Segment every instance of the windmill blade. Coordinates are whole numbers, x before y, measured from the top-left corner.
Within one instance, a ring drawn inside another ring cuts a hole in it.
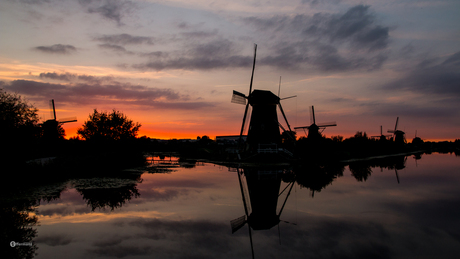
[[[292,96],[279,99],[281,100],[284,100],[297,97],[297,95]]]
[[[56,116],[55,107],[54,100],[53,98],[50,102],[50,108],[52,111],[51,115],[53,118],[53,120],[56,120]]]
[[[280,75],[279,85],[278,98],[280,96],[280,92],[281,82],[281,77]]]
[[[255,258],[254,254],[254,250],[252,236],[251,228],[252,227],[248,226],[249,232],[250,241],[251,249],[252,257],[253,259]]]
[[[314,110],[314,106],[311,106],[310,111],[310,124],[315,124],[315,119]]]
[[[289,131],[292,131],[289,124],[284,112],[282,108],[281,103],[278,103],[280,110],[287,124]]]
[[[243,133],[246,119],[249,106],[249,101],[246,105],[245,109],[244,118],[243,116],[242,126],[241,128],[239,141],[240,145],[241,145]]]
[[[399,118],[398,116],[397,118],[394,131],[398,130],[397,129]]]
[[[243,94],[237,91],[233,90],[233,93],[231,102],[234,103],[245,105],[246,105],[246,101],[247,97]]]
[[[400,183],[399,177],[398,174],[397,169],[395,169],[396,176],[398,184]]]
[[[291,181],[291,188],[290,188],[288,193],[287,194],[283,204],[281,208],[279,213],[278,214],[278,218],[280,217],[282,213],[288,198],[289,197],[295,182],[294,180],[292,183]]]
[[[294,130],[303,129],[309,129],[310,126],[304,126],[300,127],[294,127]]]
[[[324,127],[337,126],[336,122],[327,122],[325,123],[317,124],[318,127]]]
[[[60,119],[57,121],[62,124],[72,122],[77,122],[77,118],[75,117],[70,117],[66,118]]]
[[[254,44],[254,56],[252,73],[251,78],[249,92],[248,97],[248,99],[252,91],[252,87],[254,74],[256,59],[257,44]],[[239,141],[241,146],[243,132],[248,110],[249,106],[249,101],[246,105],[245,111],[242,123],[242,127],[241,128]]]
[[[246,199],[242,182],[239,170],[238,172],[238,178],[241,192],[242,196],[242,198],[244,206],[246,217],[248,217],[249,213],[249,212]]]
[[[382,128],[382,124],[380,127],[380,135],[383,135]]]
[[[241,228],[247,223],[246,216],[244,215],[242,216],[237,218],[231,221],[232,234],[239,230]]]
[[[250,95],[252,91],[252,88],[254,73],[256,61],[256,58],[257,44],[254,44],[254,55],[253,66],[251,78],[250,85],[249,94],[247,95]]]

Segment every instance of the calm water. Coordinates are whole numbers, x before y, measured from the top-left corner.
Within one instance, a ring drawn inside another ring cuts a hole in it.
[[[37,193],[50,201],[41,201],[39,206],[29,206],[28,219],[36,217],[39,225],[29,228],[37,232],[22,234],[17,229],[16,242],[32,240],[38,254],[33,258],[252,258],[252,251],[255,258],[455,258],[460,254],[460,158],[453,155],[434,154],[424,155],[418,161],[411,156],[369,165],[359,164],[321,168],[248,168],[234,169],[212,164],[198,163],[193,168],[181,167],[174,161],[148,173],[123,179],[94,179],[74,181],[46,188],[47,195]],[[34,247],[15,247],[25,253]],[[20,217],[21,212],[3,217]]]

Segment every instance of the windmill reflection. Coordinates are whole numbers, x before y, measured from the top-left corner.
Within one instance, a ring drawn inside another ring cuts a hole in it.
[[[381,167],[379,168],[383,171],[384,168],[395,171],[396,179],[399,185],[400,181],[398,172],[406,167],[407,156],[393,156],[391,157],[387,157],[375,160],[361,161],[349,163],[349,168],[352,174],[357,181],[366,181],[372,173],[372,168]]]
[[[288,170],[281,168],[265,168],[249,167],[247,168],[238,168],[237,172],[245,213],[246,214],[231,221],[232,233],[235,233],[247,223],[248,225],[252,256],[254,259],[254,252],[252,238],[252,230],[267,230],[272,228],[280,223],[280,218],[287,200],[289,197],[295,182],[295,178],[292,170]],[[278,200],[285,191],[287,192],[280,208],[278,212]],[[280,193],[280,189],[282,180],[289,183]]]

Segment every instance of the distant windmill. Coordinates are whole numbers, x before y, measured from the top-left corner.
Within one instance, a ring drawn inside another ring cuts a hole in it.
[[[52,109],[52,114],[53,118],[44,122],[42,125],[43,129],[43,137],[46,139],[55,139],[59,138],[60,135],[62,135],[60,131],[61,129],[61,125],[66,123],[75,122],[77,121],[76,117],[66,118],[65,118],[58,120],[56,119],[56,115],[54,99],[50,100],[50,105]]]
[[[424,142],[421,138],[417,136],[417,129],[415,132],[415,136],[412,140],[412,144],[418,147],[420,147],[420,144],[421,146]]]
[[[394,139],[395,143],[402,144],[406,143],[405,142],[405,132],[402,131],[397,129],[399,118],[400,117],[397,117],[394,130],[390,130],[386,131],[389,133],[393,133],[394,137]]]
[[[314,106],[311,106],[310,111],[310,121],[311,125],[310,126],[296,127],[294,128],[295,130],[300,129],[304,129],[302,130],[308,129],[308,134],[307,138],[312,139],[316,139],[321,137],[321,133],[323,131],[324,131],[326,127],[336,126],[338,125],[334,122],[316,124],[316,121],[314,111]],[[319,130],[321,129],[321,132]]]
[[[244,94],[234,90],[233,93],[231,102],[239,104],[246,105],[240,133],[240,144],[241,142],[246,122],[249,105],[252,105],[252,110],[248,133],[247,136],[247,142],[249,150],[253,151],[254,150],[259,149],[260,145],[264,145],[281,144],[281,138],[277,113],[277,106],[278,106],[286,122],[289,132],[291,129],[281,105],[280,100],[286,99],[291,97],[281,99],[270,91],[264,90],[252,90],[252,88],[254,73],[256,58],[257,45],[255,43],[253,66],[248,96],[244,95]]]
[[[380,129],[380,136],[371,136],[371,138],[379,138],[380,141],[385,141],[387,138],[393,136],[391,135],[383,135],[382,126],[381,124]]]

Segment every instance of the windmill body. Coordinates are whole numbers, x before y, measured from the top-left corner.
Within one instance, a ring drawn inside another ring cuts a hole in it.
[[[56,118],[56,113],[54,99],[53,99],[49,102],[52,106],[52,111],[53,119],[48,120],[42,123],[43,132],[43,136],[45,139],[52,140],[58,139],[59,137],[64,135],[63,129],[61,126],[66,123],[75,122],[77,121],[76,117],[68,118],[66,118],[58,120]]]
[[[247,138],[247,142],[249,146],[249,150],[254,150],[260,147],[259,145],[281,144],[281,139],[277,111],[277,105],[279,105],[280,98],[278,97],[270,91],[260,90],[254,90],[249,96],[248,100],[252,108],[251,118]]]
[[[394,130],[390,130],[386,131],[389,133],[393,133],[394,137],[394,142],[401,145],[405,143],[405,132],[402,131],[397,129],[398,124],[399,120],[399,117],[397,117]]]

